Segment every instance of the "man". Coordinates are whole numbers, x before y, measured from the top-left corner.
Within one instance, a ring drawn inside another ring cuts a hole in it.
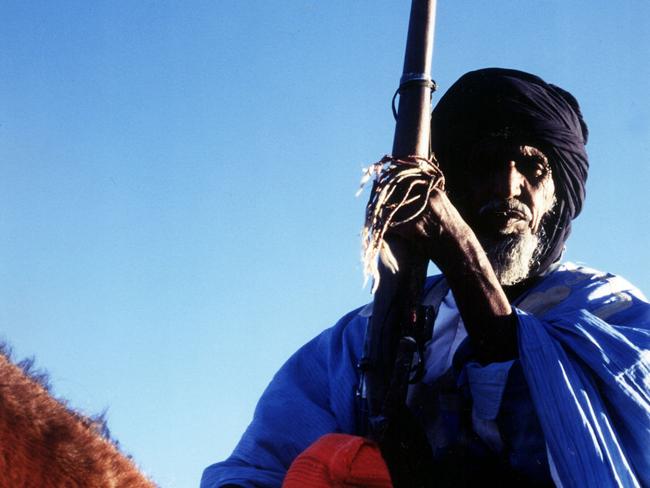
[[[395,230],[416,244],[441,270],[444,276],[429,279],[423,304],[436,312],[432,335],[424,352],[425,373],[420,383],[410,388],[408,403],[432,447],[434,471],[439,486],[474,486],[488,482],[526,486],[650,486],[650,307],[641,293],[621,278],[559,261],[574,218],[582,208],[588,164],[585,148],[588,132],[576,100],[567,92],[525,72],[492,68],[468,73],[459,79],[438,103],[432,115],[433,148],[446,179],[447,192],[433,191],[426,214],[416,223]],[[361,433],[355,392],[360,381],[357,369],[371,306],[350,313],[298,351],[276,375],[261,399],[253,420],[230,459],[206,468],[201,486],[280,486],[291,463],[295,463],[287,479],[294,486],[323,486],[356,479],[354,486],[386,486],[386,471],[358,437],[320,437],[329,433]],[[372,465],[371,473],[359,473]]]

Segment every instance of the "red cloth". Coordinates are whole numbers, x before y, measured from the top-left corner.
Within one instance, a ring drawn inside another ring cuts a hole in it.
[[[377,445],[371,441],[362,437],[340,434],[327,434],[316,441],[296,458],[291,465],[283,482],[283,488],[323,488],[327,487],[344,488],[357,487],[380,488],[393,488],[389,472]]]

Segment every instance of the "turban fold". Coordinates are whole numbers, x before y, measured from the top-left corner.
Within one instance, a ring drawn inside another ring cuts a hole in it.
[[[555,186],[557,201],[553,218],[545,219],[543,226],[550,243],[542,255],[538,272],[542,272],[561,256],[564,244],[570,233],[571,220],[579,214],[583,205],[588,168],[588,160],[585,148],[589,134],[577,101],[570,93],[531,74],[511,69],[489,68],[467,73],[454,83],[437,104],[432,115],[432,148],[446,177],[451,190],[463,184],[463,175],[471,170],[470,151],[483,141],[497,136],[537,147],[548,157]]]

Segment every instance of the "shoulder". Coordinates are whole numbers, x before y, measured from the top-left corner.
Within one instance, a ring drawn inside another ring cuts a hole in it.
[[[560,267],[548,277],[552,281],[559,281],[573,288],[582,288],[587,289],[594,299],[598,295],[605,293],[627,293],[633,295],[639,299],[647,302],[645,295],[637,288],[624,278],[615,274],[598,270],[584,265],[579,265],[571,262],[567,262],[560,265]]]
[[[641,314],[650,317],[650,307],[647,299],[642,292],[623,277],[610,273],[601,271],[582,265],[567,262],[562,264],[554,271],[548,275],[515,305],[528,313],[541,314],[553,310],[554,312],[579,309],[586,310],[604,320],[620,314],[625,317],[631,314],[635,316]]]
[[[349,312],[339,319],[334,326],[326,329],[298,350],[288,362],[299,361],[306,359],[322,361],[331,367],[342,364],[356,364],[360,358],[365,340],[369,320],[372,315],[373,301]],[[424,289],[424,303],[435,301],[438,288],[443,289],[445,293],[448,289],[444,283],[442,275],[436,275],[427,278]]]
[[[272,387],[283,389],[285,382],[315,385],[340,376],[352,378],[356,373],[356,366],[361,356],[371,307],[360,307],[344,315],[332,326],[324,330],[314,337],[293,353],[273,378]]]
[[[362,347],[369,318],[372,314],[372,302],[349,312],[339,319],[335,325],[323,331],[304,347],[317,348],[329,354],[334,354],[343,350],[353,351],[357,350],[360,351]]]

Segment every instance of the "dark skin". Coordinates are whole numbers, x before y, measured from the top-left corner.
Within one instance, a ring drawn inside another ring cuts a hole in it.
[[[535,146],[498,142],[485,145],[473,153],[476,160],[468,166],[483,168],[468,179],[466,188],[455,189],[453,202],[444,191],[434,191],[430,198],[428,213],[410,229],[400,229],[399,233],[418,243],[422,250],[443,272],[453,293],[468,334],[479,359],[483,363],[508,360],[517,356],[516,319],[504,288],[500,283],[477,235],[482,233],[494,236],[537,232],[543,216],[552,208],[555,188],[546,157]],[[502,202],[510,200],[523,204],[529,211],[482,210],[491,202]]]

